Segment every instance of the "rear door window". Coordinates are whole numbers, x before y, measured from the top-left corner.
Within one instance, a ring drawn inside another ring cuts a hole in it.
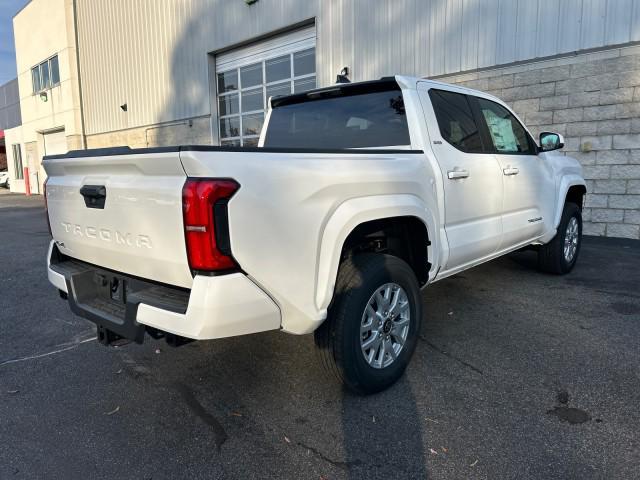
[[[472,108],[466,95],[444,90],[431,89],[429,93],[441,134],[444,140],[456,148],[467,153],[483,153],[483,146],[481,136],[473,114]]]
[[[264,147],[289,148],[314,148],[321,149],[344,148],[370,148],[392,146],[410,146],[410,139],[402,93],[396,83],[395,88],[377,86],[375,91],[345,87],[341,90],[308,95],[288,102],[285,98],[282,104],[273,108],[265,136]]]

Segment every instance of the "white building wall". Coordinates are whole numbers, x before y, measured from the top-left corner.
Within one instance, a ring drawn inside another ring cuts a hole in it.
[[[353,80],[370,79],[397,73],[425,76],[437,76],[640,40],[640,0],[261,0],[250,6],[241,1],[217,0],[112,0],[108,2],[77,0],[80,43],[80,53],[87,134],[92,134],[210,115],[207,54],[307,20],[315,20],[317,28],[318,85],[331,84],[342,66],[350,66]],[[125,103],[129,106],[126,114],[118,107]]]
[[[586,234],[640,238],[640,45],[640,0],[261,0],[250,6],[239,0],[111,0],[107,2],[78,0],[79,44],[88,147],[127,145],[134,147],[188,143],[209,143],[216,137],[215,98],[215,55],[295,26],[314,24],[316,33],[316,75],[318,87],[332,84],[342,67],[349,66],[352,81],[366,80],[399,73],[442,79],[497,94],[522,114],[532,130],[553,130],[567,135],[565,151],[582,161],[588,183],[588,201],[584,213]],[[119,108],[126,102],[127,112]]]
[[[77,64],[73,7],[73,0],[31,0],[13,19],[13,23],[22,124],[21,131],[22,158],[24,166],[29,168],[31,193],[41,193],[46,174],[41,165],[42,158],[45,153],[45,135],[50,132],[64,130],[68,149],[81,148],[81,126],[80,101],[77,74]],[[32,75],[32,68],[54,56],[58,57],[59,72],[60,80],[58,84],[47,89],[44,95],[34,94]],[[16,189],[23,188],[21,181],[12,181]]]
[[[5,130],[5,141],[7,160],[7,170],[9,174],[10,182],[10,191],[16,193],[25,193],[25,183],[23,179],[17,179],[18,175],[15,168],[15,161],[13,153],[13,145],[15,144],[20,145],[22,156],[23,166],[25,166],[25,155],[22,128],[21,125],[13,128]]]
[[[80,105],[77,91],[75,45],[73,22],[72,0],[32,0],[13,19],[22,122],[24,128],[24,142],[37,142],[39,132],[64,127],[68,135],[80,134],[79,110]],[[54,55],[58,55],[60,79],[60,84],[47,91],[47,102],[43,101],[39,95],[33,95],[31,68]]]

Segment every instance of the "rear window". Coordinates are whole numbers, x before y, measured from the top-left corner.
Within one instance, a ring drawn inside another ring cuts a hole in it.
[[[348,87],[339,92],[329,92],[318,98],[313,98],[313,92],[305,100],[292,103],[286,103],[273,109],[266,132],[264,146],[279,148],[315,148],[320,149],[343,148],[360,148],[410,145],[410,140],[402,94],[396,84],[396,88],[382,91],[366,92],[359,91],[355,94],[348,94]]]
[[[483,153],[483,146],[479,130],[473,115],[472,110],[466,95],[453,92],[434,89],[430,89],[429,93],[442,137],[450,144],[461,151],[468,153]]]

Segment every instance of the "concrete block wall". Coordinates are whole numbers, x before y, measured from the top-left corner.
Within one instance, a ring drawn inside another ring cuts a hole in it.
[[[588,193],[584,213],[584,234],[602,236],[640,239],[640,46],[629,47],[579,54],[561,58],[438,78],[442,81],[459,84],[493,94],[508,103],[525,122],[535,137],[542,131],[555,131],[564,135],[566,142],[563,152],[574,157],[583,165]]]

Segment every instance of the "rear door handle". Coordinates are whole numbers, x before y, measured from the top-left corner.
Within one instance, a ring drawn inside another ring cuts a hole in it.
[[[519,173],[519,169],[515,167],[508,167],[503,169],[503,172],[505,176],[509,176],[516,175]]]
[[[467,170],[455,169],[447,172],[447,175],[449,179],[461,179],[466,178],[469,176],[469,172]]]

